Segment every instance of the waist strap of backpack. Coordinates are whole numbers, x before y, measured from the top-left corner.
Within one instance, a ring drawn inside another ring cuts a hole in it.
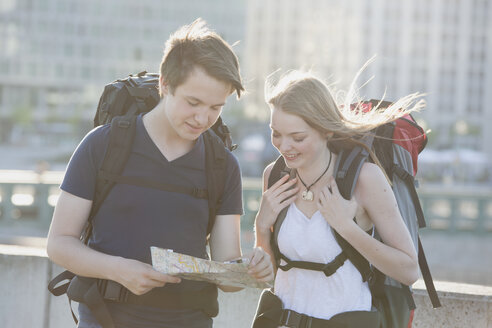
[[[301,328],[344,328],[346,325],[329,325],[328,320],[320,319],[301,314],[295,311],[291,310],[283,310],[280,315],[279,324],[281,326]]]
[[[334,319],[327,320],[309,316],[292,310],[285,309],[281,310],[275,309],[270,310],[260,314],[256,319],[253,326],[255,328],[276,328],[282,326],[293,328],[345,328],[354,327],[354,324],[358,324],[357,327],[379,327],[379,315],[375,312],[361,311],[357,311],[349,313],[343,313],[344,319],[340,320]],[[348,322],[347,319],[349,316],[353,316]]]
[[[70,299],[86,305],[100,324],[105,328],[110,328],[114,327],[112,319],[105,302],[117,302],[148,306],[158,308],[179,309],[183,308],[201,310],[211,317],[215,317],[218,314],[217,287],[212,284],[198,291],[193,291],[174,293],[168,291],[161,288],[156,288],[143,295],[135,295],[118,283],[108,280],[104,280],[77,276],[73,278],[67,291],[67,295]]]
[[[153,307],[178,309],[183,308],[197,309],[202,310],[211,317],[215,317],[218,313],[217,296],[218,296],[217,287],[213,285],[209,285],[202,289],[197,291],[182,291],[175,293],[159,288],[155,288],[143,295],[136,295],[132,293],[127,289],[114,281],[108,280],[97,280],[98,289],[105,300],[140,305],[144,305]]]

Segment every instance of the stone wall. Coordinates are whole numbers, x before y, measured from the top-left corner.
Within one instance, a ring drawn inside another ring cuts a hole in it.
[[[0,245],[0,310],[1,326],[7,328],[58,328],[75,327],[69,308],[66,296],[57,297],[51,296],[46,288],[48,282],[52,277],[61,272],[61,268],[51,263],[47,258],[44,249]],[[435,282],[443,307],[433,310],[421,280],[414,287],[417,306],[413,327],[417,328],[430,327],[459,327],[492,328],[492,287],[441,282]],[[248,289],[235,293],[219,293],[220,314],[214,321],[214,328],[249,328],[255,311],[260,290]],[[76,313],[76,303],[72,304]]]

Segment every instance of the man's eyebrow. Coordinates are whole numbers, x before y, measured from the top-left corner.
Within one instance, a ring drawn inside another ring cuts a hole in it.
[[[203,103],[201,104],[205,103],[200,99],[193,96],[185,96],[187,99],[198,102],[199,103]],[[210,106],[212,107],[223,106],[225,105],[225,101],[224,103],[221,103]]]

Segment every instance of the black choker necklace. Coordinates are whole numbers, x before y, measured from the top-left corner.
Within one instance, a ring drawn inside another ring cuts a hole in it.
[[[326,168],[323,172],[313,183],[308,186],[306,185],[300,176],[298,172],[299,171],[296,171],[297,175],[302,183],[306,189],[306,190],[302,192],[302,199],[308,201],[312,201],[314,198],[313,192],[309,190],[311,189],[310,188],[318,182],[324,175],[327,171],[330,166],[332,158],[332,155],[330,151],[330,156],[328,164]]]

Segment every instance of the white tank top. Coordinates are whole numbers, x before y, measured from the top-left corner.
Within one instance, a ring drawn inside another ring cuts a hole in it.
[[[329,319],[336,314],[349,311],[371,311],[371,295],[367,282],[363,282],[360,273],[348,259],[334,274],[327,278],[323,272],[295,268],[285,271],[278,268],[274,287],[275,293],[283,302],[284,308],[321,319]],[[318,210],[310,220],[292,203],[289,208],[278,235],[278,245],[281,252],[291,260],[299,260],[322,263],[329,263],[341,252],[341,248],[336,241],[331,228]],[[281,265],[287,264],[282,260]]]

